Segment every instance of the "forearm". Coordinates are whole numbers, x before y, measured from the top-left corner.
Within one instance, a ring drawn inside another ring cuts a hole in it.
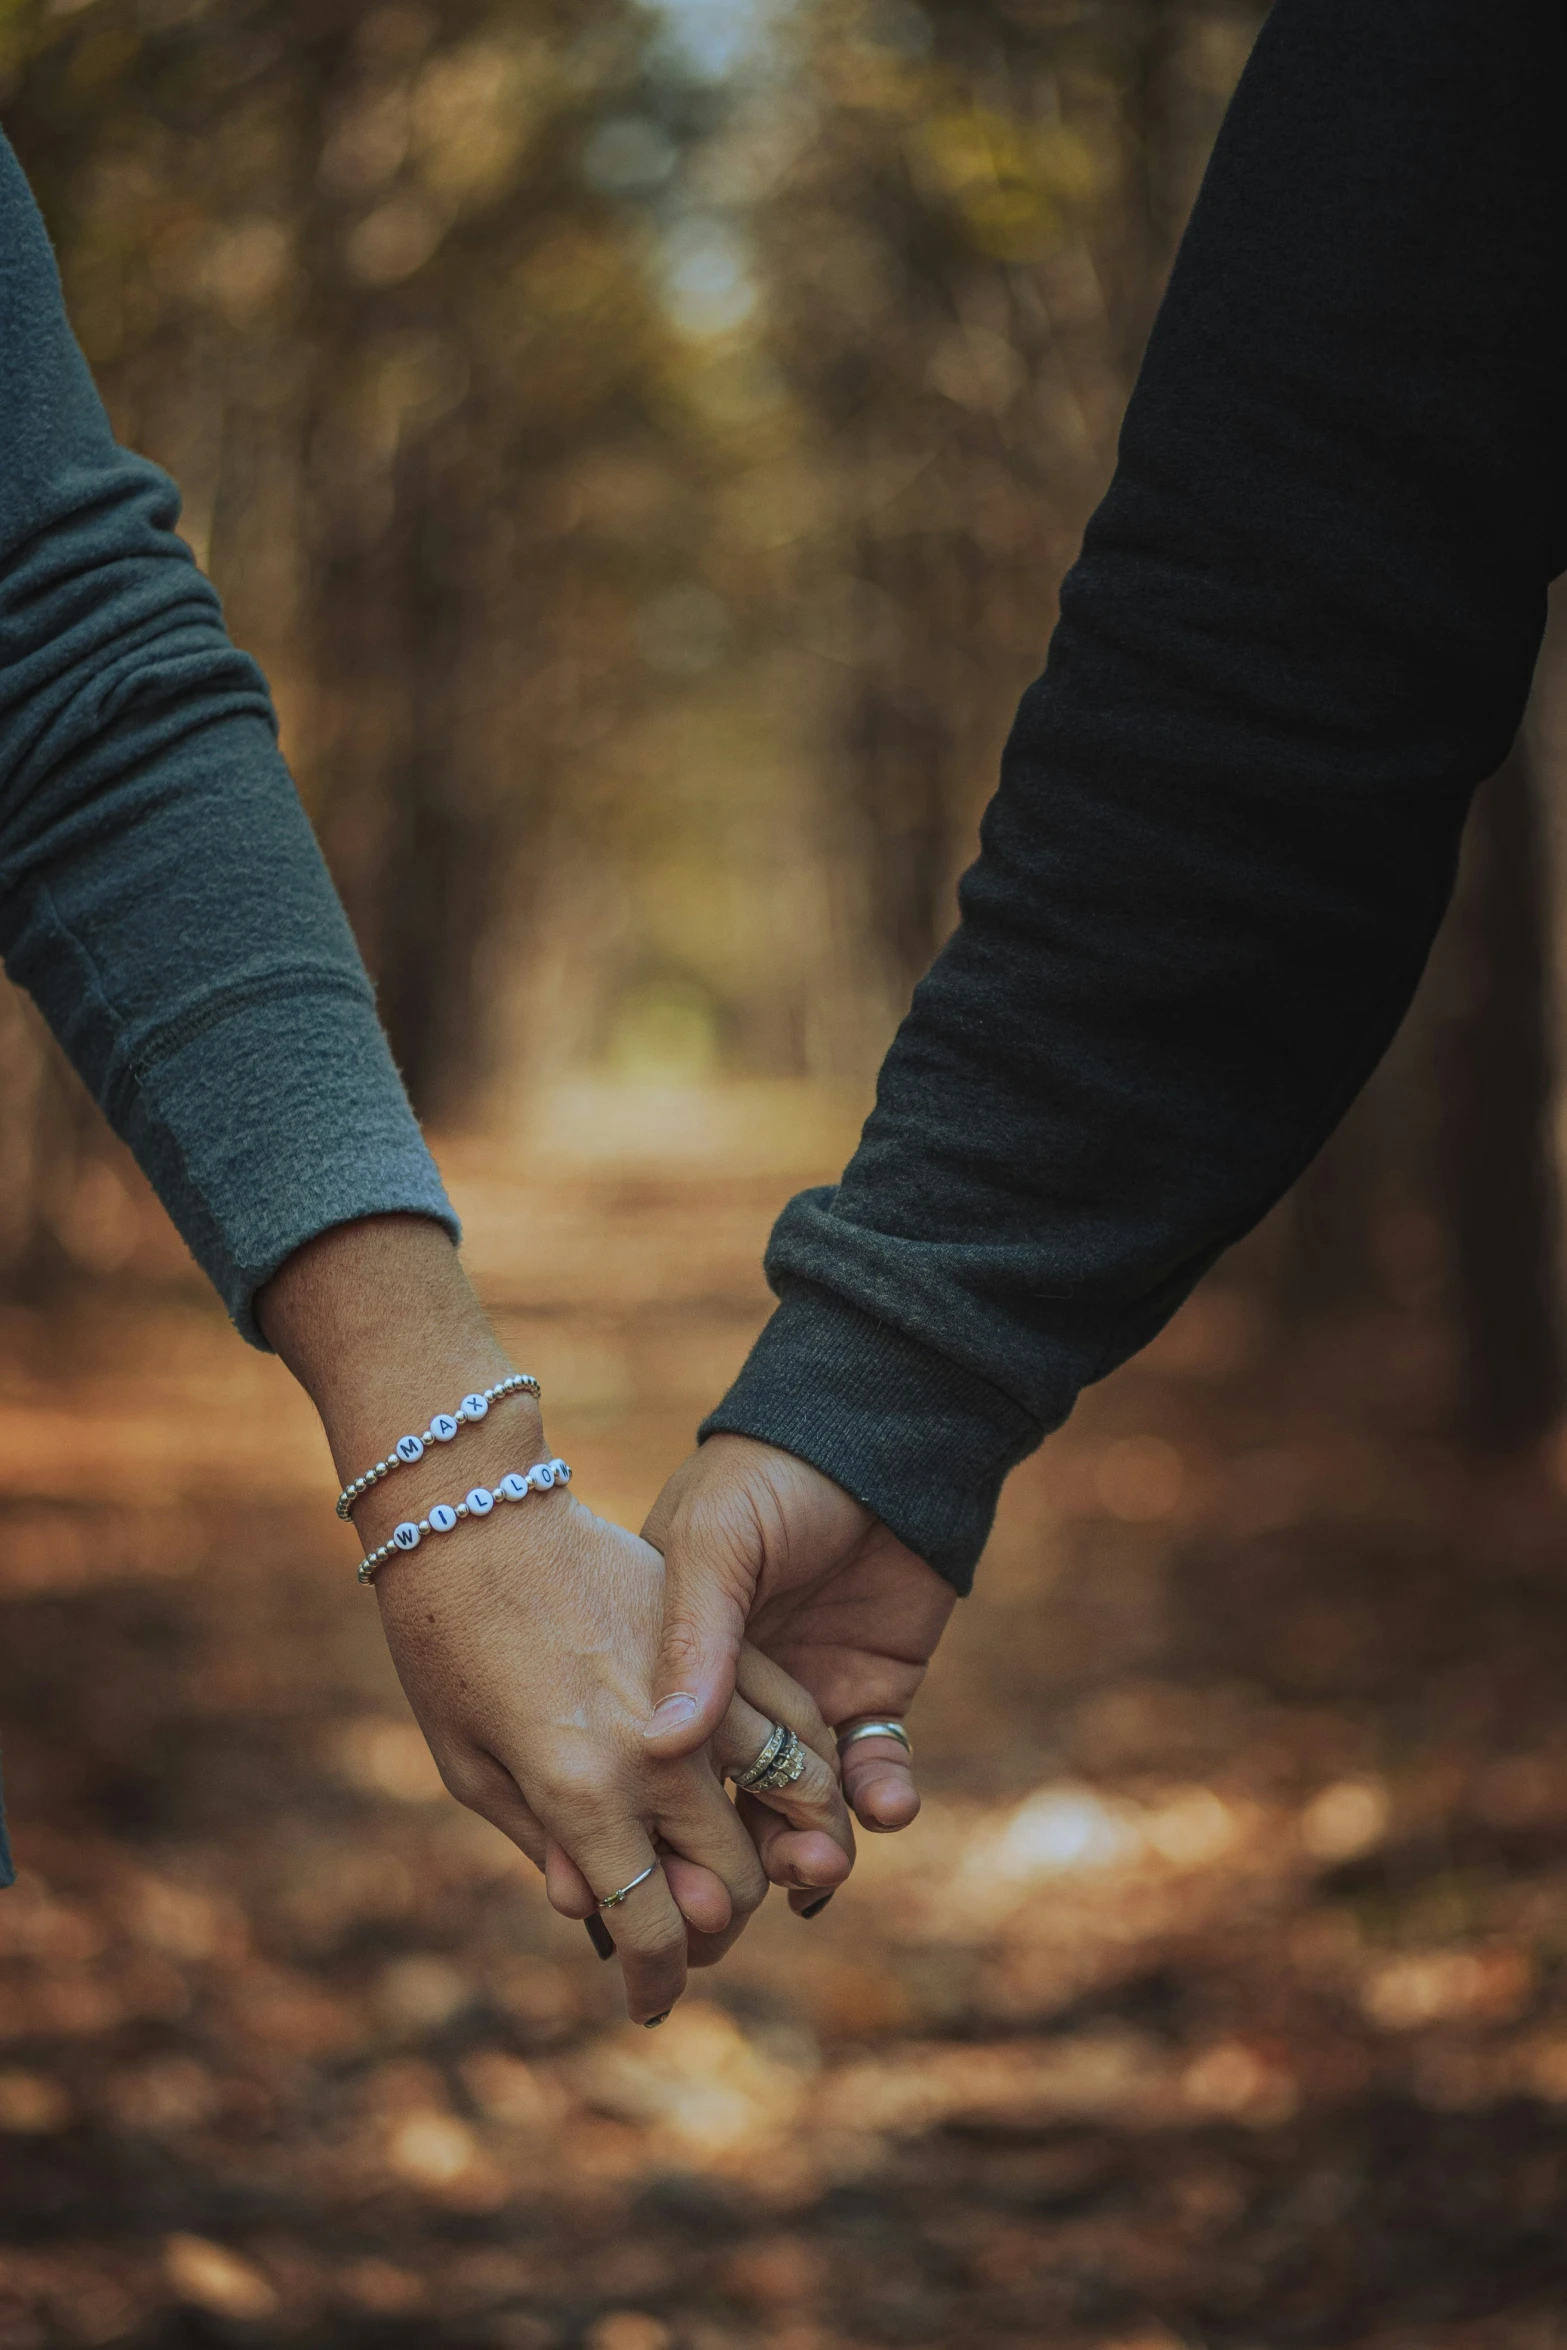
[[[94,1097],[128,1143],[244,1335],[256,1340],[252,1295],[302,1243],[332,1226],[403,1209],[457,1225],[411,1114],[376,1015],[372,990],[278,746],[266,681],[226,632],[217,596],[177,534],[178,496],[166,474],[118,445],[69,326],[45,229],[14,157],[0,138],[0,590],[0,943],[10,975],[29,990]]]
[[[1524,705],[1550,575],[1564,560],[1564,507],[1553,410],[1560,357],[1565,183],[1552,105],[1564,47],[1560,13],[1535,0],[1486,13],[1467,0],[1280,0],[1224,132],[1126,424],[1120,468],[1069,582],[1046,676],[1024,700],[953,941],[919,991],[882,1074],[877,1107],[841,1186],[794,1202],[775,1231],[768,1271],[784,1302],[737,1387],[708,1424],[795,1450],[843,1484],[961,1587],[973,1567],[1005,1468],[1067,1414],[1079,1388],[1147,1341],[1218,1252],[1263,1215],[1320,1144],[1380,1055],[1407,1005],[1446,902],[1468,795],[1504,754]]]

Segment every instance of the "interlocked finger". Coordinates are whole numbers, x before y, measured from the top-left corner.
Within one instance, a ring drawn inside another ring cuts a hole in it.
[[[541,1797],[537,1805],[552,1839],[562,1847],[593,1893],[597,1914],[612,1939],[621,1962],[628,2011],[633,2019],[645,2023],[662,2020],[680,1997],[686,1978],[686,1929],[647,1829],[634,1819],[576,1802],[570,1818],[552,1816],[555,1806]]]
[[[797,1735],[789,1783],[779,1786],[757,1785],[742,1790],[801,1828],[819,1829],[833,1836],[852,1854],[852,1836],[835,1766],[815,1747]],[[786,1738],[793,1725],[761,1712],[738,1696],[712,1742],[713,1757],[725,1775],[739,1782],[771,1748],[778,1747],[780,1730]],[[788,1762],[788,1748],[779,1759]]]
[[[854,1859],[853,1829],[834,1770],[815,1748],[802,1742],[796,1750],[798,1774],[786,1787],[757,1789],[739,1797],[739,1811],[770,1881],[787,1887],[833,1889],[849,1875]],[[729,1774],[743,1773],[772,1743],[775,1724],[738,1697],[713,1743],[715,1760]]]
[[[542,1871],[546,1870],[548,1841],[544,1827],[521,1794],[513,1775],[492,1756],[475,1748],[455,1757],[437,1756],[438,1767],[449,1792],[466,1808],[486,1819],[513,1843]]]
[[[771,1723],[784,1723],[827,1764],[833,1775],[837,1776],[837,1748],[835,1739],[814,1700],[783,1668],[749,1643],[742,1649],[737,1668],[737,1696]]]
[[[731,1903],[731,1916],[742,1924],[765,1898],[768,1881],[754,1846],[715,1774],[715,1763],[701,1756],[661,1767],[655,1792],[658,1805],[652,1825],[665,1847],[688,1863],[699,1863],[722,1881]]]
[[[633,2020],[648,2024],[663,2020],[684,1990],[686,1975],[686,1928],[650,1842],[644,1836],[638,1853],[629,1836],[624,1844],[609,1843],[589,1866],[589,1878],[598,1888],[598,1913],[616,1947],[624,1978],[628,2011]]]
[[[666,1851],[661,1857],[666,1881],[690,1932],[692,1963],[703,1963],[694,1956],[698,1941],[726,1932],[734,1912],[728,1889],[713,1870]],[[559,1914],[579,1922],[594,1919],[599,1911],[596,1898],[579,1868],[558,1842],[548,1839],[545,1868],[547,1897]],[[594,1935],[595,1947],[602,1947],[599,1936]]]

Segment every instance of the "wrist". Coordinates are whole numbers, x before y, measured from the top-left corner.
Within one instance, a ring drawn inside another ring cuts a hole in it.
[[[451,1412],[464,1394],[493,1385],[512,1369],[442,1227],[416,1216],[372,1218],[321,1234],[288,1259],[257,1299],[257,1316],[270,1343],[311,1396],[320,1414],[340,1477],[346,1482],[385,1456],[403,1434],[424,1429],[435,1411]],[[536,1400],[521,1392],[461,1437],[464,1468],[472,1457],[475,1479],[502,1423],[519,1438],[539,1435]],[[532,1424],[518,1417],[523,1404],[534,1408]],[[450,1448],[430,1447],[439,1460]]]

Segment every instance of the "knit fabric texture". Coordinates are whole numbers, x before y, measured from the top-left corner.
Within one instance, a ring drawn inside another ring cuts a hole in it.
[[[289,1254],[324,1229],[380,1211],[414,1211],[458,1227],[410,1110],[376,1014],[371,986],[277,744],[274,713],[262,673],[229,639],[217,595],[176,533],[178,494],[165,473],[119,447],[71,332],[45,227],[10,147],[0,141],[0,619],[0,944],[8,973],[29,991],[116,1131],[125,1138],[246,1339],[261,1346],[254,1295]]]
[[[776,1225],[766,1265],[781,1303],[734,1387],[705,1425],[781,1444],[843,1483],[961,1591],[968,1587],[1007,1469],[1066,1418],[1078,1393],[1149,1341],[1220,1252],[1259,1221],[1316,1152],[1382,1055],[1407,1007],[1450,892],[1470,795],[1507,754],[1527,697],[1550,581],[1567,563],[1561,422],[1567,159],[1558,119],[1567,19],[1554,0],[1277,0],[1229,112],[1147,351],[1112,482],[1067,582],[1045,674],[1023,699],[952,939],[921,986],[887,1059],[860,1149],[837,1186],[796,1198]]]

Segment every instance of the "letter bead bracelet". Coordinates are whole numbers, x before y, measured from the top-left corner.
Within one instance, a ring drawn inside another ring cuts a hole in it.
[[[541,1493],[570,1483],[572,1471],[565,1461],[556,1457],[525,1472],[508,1472],[493,1489],[477,1485],[457,1505],[433,1504],[426,1518],[401,1522],[386,1542],[363,1558],[357,1570],[360,1584],[373,1584],[378,1569],[395,1553],[417,1550],[425,1536],[450,1534],[462,1520],[487,1517],[499,1502],[520,1502],[533,1493]]]
[[[464,1423],[476,1423],[486,1417],[492,1403],[521,1390],[537,1397],[541,1392],[539,1382],[529,1374],[515,1373],[485,1390],[472,1392],[462,1398],[454,1413],[435,1413],[422,1435],[408,1434],[400,1438],[387,1456],[341,1491],[336,1506],[338,1518],[347,1520],[362,1496],[397,1468],[417,1463],[431,1443],[451,1443]]]

